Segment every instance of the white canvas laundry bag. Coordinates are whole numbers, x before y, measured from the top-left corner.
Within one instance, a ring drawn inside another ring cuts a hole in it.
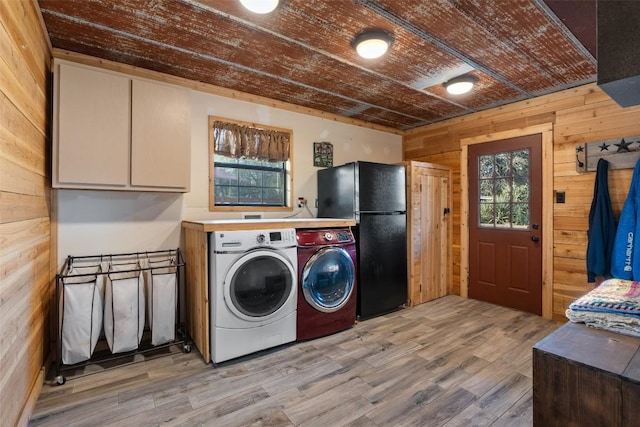
[[[146,287],[148,322],[151,332],[152,345],[162,345],[175,339],[175,330],[177,299],[177,269],[175,263],[175,259],[171,258],[170,259],[158,261],[148,261],[145,281]]]
[[[104,277],[101,273],[103,269],[98,265],[93,266],[71,267],[69,271],[62,279],[62,320],[61,331],[62,363],[67,364],[76,364],[90,359],[93,353],[102,330],[103,316],[104,286]]]
[[[123,264],[110,264],[106,280],[105,291],[104,330],[109,347],[112,353],[119,353],[137,349],[142,338],[145,321],[145,308],[144,279],[139,262]]]

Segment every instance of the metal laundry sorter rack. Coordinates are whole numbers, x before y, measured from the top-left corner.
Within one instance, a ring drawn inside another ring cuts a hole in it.
[[[184,352],[190,352],[182,311],[183,283],[185,264],[180,248],[169,250],[67,257],[60,273],[56,275],[56,383],[64,384],[66,379],[61,373],[66,370],[77,369],[92,364],[116,361],[179,344]]]

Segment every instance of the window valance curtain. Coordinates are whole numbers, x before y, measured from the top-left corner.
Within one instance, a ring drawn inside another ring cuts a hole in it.
[[[215,153],[235,158],[243,158],[276,161],[287,161],[289,157],[290,134],[285,132],[263,129],[226,122],[220,121],[214,121],[213,130],[214,149]]]

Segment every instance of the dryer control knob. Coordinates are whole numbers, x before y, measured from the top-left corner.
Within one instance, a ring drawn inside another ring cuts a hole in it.
[[[334,237],[333,236],[331,233],[325,233],[325,235],[324,236],[327,241],[332,241]]]
[[[259,234],[256,239],[257,241],[257,243],[261,244],[265,242],[265,235],[263,234]]]

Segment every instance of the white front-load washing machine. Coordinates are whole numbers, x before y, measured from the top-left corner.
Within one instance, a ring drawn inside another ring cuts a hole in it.
[[[220,231],[210,233],[210,269],[209,273],[210,341],[212,359],[214,364],[294,341],[296,336],[297,290],[297,246],[295,229]]]

